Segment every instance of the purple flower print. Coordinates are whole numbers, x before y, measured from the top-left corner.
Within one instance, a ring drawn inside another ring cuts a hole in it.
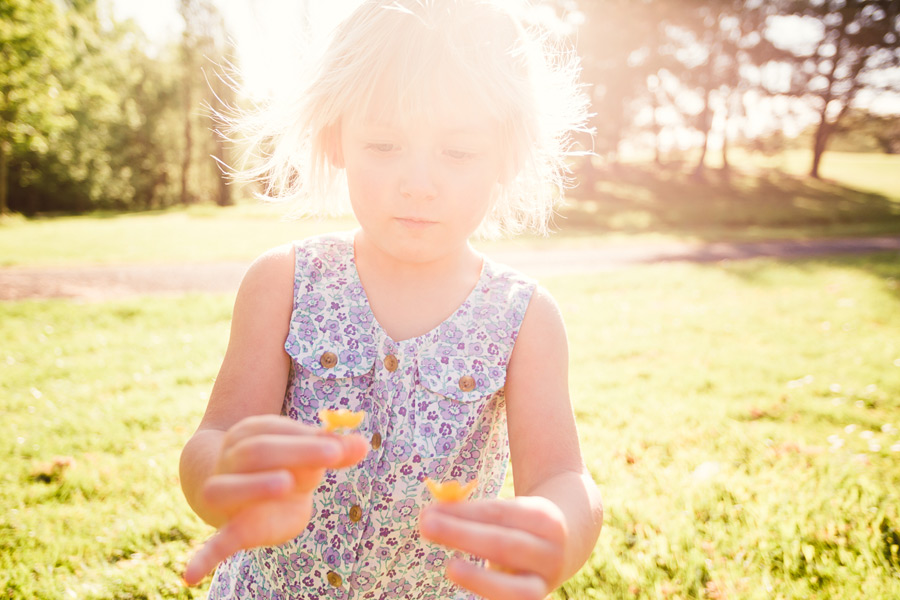
[[[392,513],[392,519],[395,521],[408,521],[417,517],[420,511],[420,509],[415,499],[407,499],[395,503]]]
[[[411,446],[406,441],[400,440],[396,440],[389,445],[388,452],[391,458],[399,463],[408,459],[411,453]]]
[[[308,572],[312,565],[312,560],[308,556],[302,555],[293,555],[292,559],[292,564],[294,568],[298,572]]]
[[[443,345],[439,345],[436,349],[436,354],[440,357],[445,358],[449,358],[455,354],[454,350],[451,346]]]
[[[323,558],[328,565],[333,568],[337,568],[341,564],[341,560],[340,555],[336,549],[328,547],[330,548],[326,548],[323,554]]]
[[[318,313],[324,310],[326,306],[326,303],[321,293],[308,293],[302,295],[297,301],[297,309],[312,314]]]
[[[456,442],[453,438],[447,437],[441,437],[438,441],[435,448],[438,454],[446,454],[452,451],[456,446]]]
[[[389,593],[390,597],[397,598],[405,596],[412,588],[409,582],[403,581],[393,581],[388,585],[387,589]]]
[[[487,322],[484,327],[485,331],[490,339],[494,342],[500,342],[504,337],[504,331],[501,326],[491,322]]]
[[[449,344],[457,344],[462,338],[462,333],[457,326],[456,326],[451,322],[445,322],[440,329],[440,341]]]
[[[441,400],[438,405],[441,416],[443,419],[450,420],[457,422],[462,422],[466,412],[461,403],[447,400]]]
[[[338,485],[334,495],[335,501],[338,505],[347,506],[354,504],[357,501],[352,487],[349,483],[342,483]]]
[[[496,307],[490,304],[484,304],[477,306],[473,309],[472,314],[474,318],[479,321],[485,321],[490,319],[499,313]]]
[[[348,349],[341,352],[340,355],[340,360],[341,364],[345,365],[350,369],[354,369],[362,363],[362,358],[357,352]]]
[[[393,553],[387,548],[381,545],[375,553],[377,559],[384,561],[390,559]],[[386,536],[381,537],[387,537]]]
[[[424,358],[420,363],[419,367],[421,372],[427,376],[436,376],[440,374],[441,370],[439,363],[435,359],[431,358]]]
[[[350,323],[357,325],[367,325],[369,321],[368,317],[369,311],[367,307],[350,306],[348,314]]]

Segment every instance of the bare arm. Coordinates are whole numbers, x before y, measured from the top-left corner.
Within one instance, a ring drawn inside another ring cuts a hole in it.
[[[568,345],[564,325],[557,306],[549,294],[539,287],[530,304],[509,366],[507,383],[509,434],[516,496],[539,496],[551,500],[562,512],[565,517],[567,536],[564,558],[558,580],[550,582],[552,590],[577,572],[590,556],[600,532],[603,519],[603,509],[599,491],[584,464],[579,444],[577,430],[568,390]]]
[[[342,468],[356,463],[364,457],[369,447],[360,435],[336,436],[280,415],[291,362],[283,347],[293,307],[293,249],[282,246],[262,256],[252,265],[242,283],[236,299],[229,344],[205,414],[200,425],[182,452],[180,467],[182,487],[189,504],[201,518],[220,529],[192,558],[185,569],[184,578],[190,585],[198,582],[218,563],[240,549],[283,543],[302,532],[310,520],[313,491],[327,468]]]
[[[255,415],[280,414],[290,366],[289,358],[282,347],[287,335],[293,300],[293,249],[283,246],[266,253],[253,263],[244,277],[235,301],[229,343],[204,416],[197,430],[182,452],[180,466],[181,484],[187,500],[198,515],[210,524],[217,526],[224,522],[225,516],[210,507],[203,497],[203,485],[214,470],[227,431],[243,419]]]

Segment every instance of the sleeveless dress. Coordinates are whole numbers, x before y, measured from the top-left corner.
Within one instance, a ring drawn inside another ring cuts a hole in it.
[[[237,552],[219,566],[210,586],[210,599],[465,599],[476,597],[447,580],[443,571],[452,551],[422,539],[417,528],[420,508],[434,501],[423,480],[478,482],[473,498],[496,498],[504,482],[509,459],[504,390],[507,364],[535,284],[523,275],[485,259],[480,278],[468,297],[448,319],[426,334],[404,341],[391,340],[373,316],[355,266],[352,233],[323,236],[295,243],[294,307],[285,349],[293,361],[281,414],[317,427],[319,409],[345,409],[367,413],[358,431],[371,441],[368,456],[355,467],[328,471],[314,494],[312,518],[305,532],[286,544]]]

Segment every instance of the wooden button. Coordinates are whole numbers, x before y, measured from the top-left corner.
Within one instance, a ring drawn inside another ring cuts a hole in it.
[[[384,365],[389,372],[393,372],[397,370],[399,363],[397,358],[392,354],[388,354],[384,359]]]
[[[375,432],[371,439],[371,445],[372,449],[377,450],[381,447],[382,443],[382,438],[381,433]]]
[[[328,583],[334,587],[340,587],[343,582],[342,577],[334,571],[329,571],[327,574]]]
[[[337,357],[334,353],[330,352],[324,352],[320,358],[320,363],[324,368],[328,369],[332,368],[336,365],[338,361]]]
[[[467,392],[474,390],[476,386],[475,378],[467,375],[459,378],[459,387],[462,391]]]
[[[349,513],[349,517],[352,522],[358,522],[362,516],[362,511],[359,505],[353,505],[350,509]]]

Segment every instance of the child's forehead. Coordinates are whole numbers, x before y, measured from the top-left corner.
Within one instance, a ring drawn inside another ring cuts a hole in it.
[[[459,133],[473,133],[483,135],[495,134],[499,125],[497,117],[492,111],[462,94],[450,95],[419,99],[413,103],[405,103],[396,98],[373,96],[366,106],[350,112],[346,117],[353,123],[367,127],[406,130],[419,130],[426,129],[448,134]]]

